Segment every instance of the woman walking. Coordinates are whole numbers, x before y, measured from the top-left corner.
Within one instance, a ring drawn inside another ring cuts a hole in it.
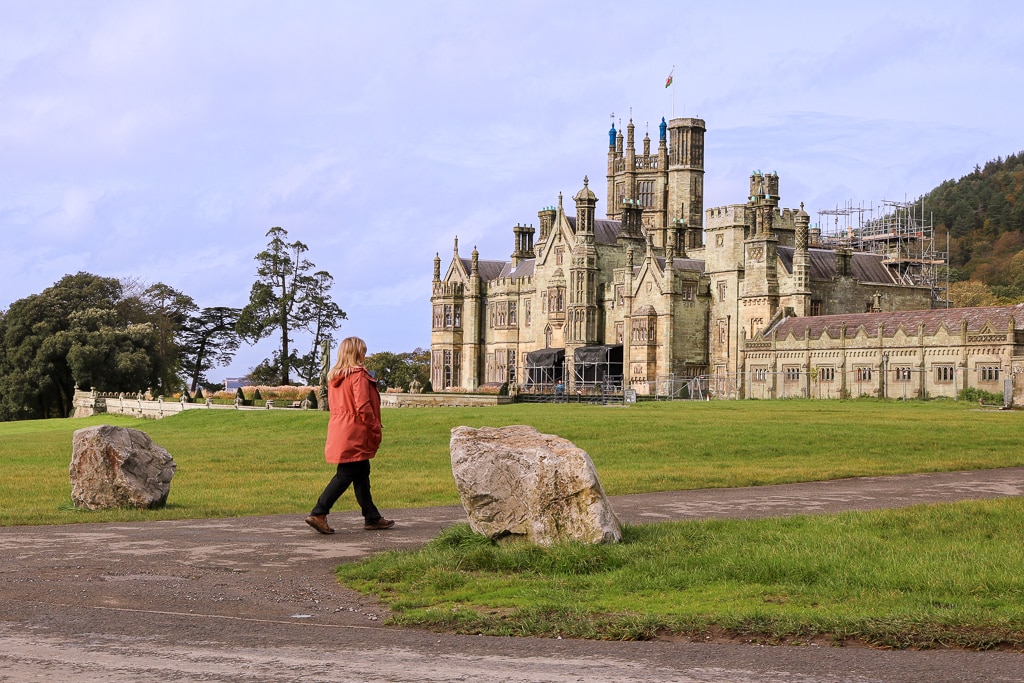
[[[333,505],[351,484],[364,519],[364,528],[368,530],[388,529],[394,525],[395,521],[383,518],[373,502],[370,490],[370,459],[375,456],[381,441],[380,397],[375,380],[363,366],[367,348],[364,341],[356,337],[343,339],[339,347],[337,361],[327,374],[328,398],[330,413],[325,450],[326,462],[337,465],[337,472],[328,484],[305,522],[321,534],[332,534],[335,530],[328,525],[326,518]]]

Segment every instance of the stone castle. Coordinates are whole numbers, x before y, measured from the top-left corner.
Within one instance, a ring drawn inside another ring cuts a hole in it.
[[[606,218],[597,218],[598,199],[586,178],[573,199],[575,215],[568,215],[562,199],[538,212],[538,229],[520,224],[513,227],[513,250],[509,260],[482,260],[475,248],[468,259],[460,255],[457,236],[452,260],[442,274],[440,256],[435,256],[432,292],[431,380],[435,391],[469,391],[506,384],[521,391],[582,391],[629,388],[646,395],[702,377],[698,390],[729,397],[896,395],[951,395],[969,385],[1000,392],[1024,361],[1024,308],[942,309],[932,287],[907,277],[897,263],[883,253],[821,243],[804,208],[781,208],[778,174],[753,172],[746,202],[705,210],[703,196],[705,121],[695,118],[661,120],[656,151],[648,134],[637,151],[634,124],[609,130]]]

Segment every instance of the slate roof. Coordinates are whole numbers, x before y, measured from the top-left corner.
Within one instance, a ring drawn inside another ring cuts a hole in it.
[[[795,339],[804,339],[808,327],[812,339],[818,339],[826,330],[831,338],[838,338],[845,323],[847,337],[855,336],[862,325],[868,335],[876,336],[881,325],[883,337],[892,337],[901,326],[907,335],[917,335],[919,325],[923,324],[925,335],[932,335],[943,325],[952,333],[960,332],[962,322],[966,320],[968,333],[978,333],[988,324],[996,334],[1006,334],[1012,317],[1015,331],[1024,331],[1024,304],[1017,305],[902,311],[785,318],[763,333],[766,338],[774,332],[780,340],[792,333]]]
[[[896,284],[897,282],[890,270],[884,264],[882,255],[863,252],[852,252],[852,275],[860,282],[880,284]],[[810,248],[810,280],[826,281],[834,278],[836,271],[836,256],[834,250]],[[795,247],[777,246],[777,252],[780,260],[788,273],[793,274],[793,258]]]
[[[705,261],[703,260],[684,258],[673,258],[673,267],[677,270],[684,270],[697,271],[703,273],[705,269]],[[664,257],[655,257],[661,268],[664,269],[666,260]]]
[[[517,267],[513,269],[511,262],[506,262],[498,277],[503,278],[511,277],[515,278],[524,277],[529,277],[533,276],[535,269],[535,259],[524,259]]]
[[[505,267],[509,263],[504,261],[486,260],[478,260],[479,273],[482,280],[486,281],[490,281],[500,277]],[[472,259],[459,257],[467,273],[472,273]]]
[[[594,224],[594,238],[596,244],[611,245],[616,244],[618,236],[622,230],[621,221],[604,219],[595,219]],[[574,232],[576,229],[576,216],[566,216],[567,220]]]

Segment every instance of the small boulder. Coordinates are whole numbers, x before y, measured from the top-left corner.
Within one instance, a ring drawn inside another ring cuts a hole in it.
[[[128,507],[144,509],[161,507],[166,503],[176,466],[172,456],[163,448],[155,444],[146,433],[135,429],[103,425],[75,430],[73,437],[73,453],[69,470],[72,487],[72,499],[75,506],[92,510]]]
[[[452,429],[450,447],[453,473],[462,503],[474,531],[494,539],[520,537],[540,545],[569,540],[591,543],[617,542],[621,540],[621,527],[602,488],[592,461],[587,453],[569,441],[554,435],[541,434],[531,426],[518,425],[499,428],[483,427],[479,429],[462,426]]]

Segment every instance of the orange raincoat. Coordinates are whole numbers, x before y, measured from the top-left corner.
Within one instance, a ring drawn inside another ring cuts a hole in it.
[[[326,462],[334,464],[367,460],[374,457],[380,445],[382,436],[381,427],[380,397],[376,382],[366,369],[360,366],[352,370],[348,375],[334,380],[328,387],[330,413],[325,450]]]

